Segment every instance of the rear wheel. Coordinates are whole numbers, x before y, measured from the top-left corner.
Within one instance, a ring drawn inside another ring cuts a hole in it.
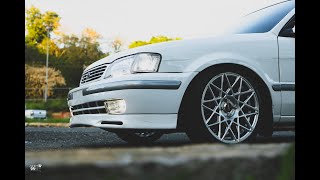
[[[213,70],[202,75],[191,88],[195,88],[189,95],[189,99],[184,112],[187,122],[186,132],[190,139],[194,141],[218,141],[229,144],[242,142],[253,139],[257,134],[258,124],[260,123],[262,114],[266,113],[266,105],[265,100],[261,94],[262,90],[254,77],[248,73],[232,67],[225,67],[223,68],[216,68]]]
[[[159,139],[162,135],[162,133],[154,131],[135,131],[137,132],[131,131],[123,131],[121,132],[116,132],[117,136],[123,140],[131,144],[150,144]]]

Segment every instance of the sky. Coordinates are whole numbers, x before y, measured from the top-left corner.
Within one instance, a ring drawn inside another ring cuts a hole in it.
[[[103,39],[101,41],[104,51],[108,51],[108,47],[113,39],[118,38],[122,39],[126,45],[135,40],[149,40],[152,36],[163,35],[171,37],[180,37],[183,39],[215,35],[221,32],[227,27],[242,16],[256,10],[275,3],[283,1],[284,0],[189,0],[25,0],[25,7],[28,8],[32,5],[40,9],[42,13],[49,10],[56,12],[60,15],[61,30],[67,34],[75,34],[79,35],[84,28],[92,28],[102,35]]]

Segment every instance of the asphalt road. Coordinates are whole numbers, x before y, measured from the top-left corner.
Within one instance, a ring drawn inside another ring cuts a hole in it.
[[[130,147],[133,145],[129,145],[117,137],[116,134],[102,130],[98,128],[70,128],[36,127],[25,127],[25,150],[29,151],[48,150],[63,149],[92,148],[104,147],[108,148],[117,147]],[[155,142],[152,146],[178,146],[192,144],[185,133],[172,133],[163,135],[160,139]],[[254,143],[270,143],[295,142],[295,132],[291,131],[284,131],[280,132],[275,132],[271,138],[258,137]]]

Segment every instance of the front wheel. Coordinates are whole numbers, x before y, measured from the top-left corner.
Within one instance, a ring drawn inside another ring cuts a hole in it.
[[[265,112],[265,100],[261,93],[261,88],[255,78],[247,73],[238,70],[234,68],[218,68],[213,72],[206,73],[206,75],[200,78],[196,87],[192,87],[198,89],[193,91],[186,109],[192,118],[188,118],[187,129],[187,134],[191,140],[199,141],[210,141],[217,140],[224,143],[230,144],[237,143],[249,140],[253,138],[257,135],[258,124],[261,120],[260,116]]]
[[[140,131],[136,132],[128,131],[125,131],[121,132],[116,132],[117,136],[121,139],[125,141],[130,144],[150,144],[159,139],[162,135],[162,133],[154,131]]]

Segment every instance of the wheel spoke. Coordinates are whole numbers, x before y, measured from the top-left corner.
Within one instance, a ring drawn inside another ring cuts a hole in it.
[[[229,90],[230,88],[229,92],[230,91],[233,93],[232,87],[229,80],[227,75],[225,74],[224,74],[226,77],[227,84],[229,85]]]
[[[237,117],[241,118],[239,117],[245,117],[258,114],[258,112],[253,112],[255,113],[244,114]]]
[[[216,103],[218,106],[219,103],[215,100],[216,98],[212,89],[210,85],[208,86],[210,90],[213,97],[213,99]]]
[[[209,127],[219,124],[222,124],[223,122],[227,122],[227,119],[225,119],[219,122],[216,122],[212,124],[208,124],[208,128]]]
[[[240,126],[241,127],[245,129],[250,132],[252,132],[252,129],[250,129],[242,125],[238,122],[236,123],[239,129],[240,130]],[[240,136],[240,133],[239,134]],[[240,132],[240,131],[239,131],[239,132]]]
[[[244,116],[245,119],[247,123],[250,127],[250,129],[252,129],[252,125],[251,125],[249,120],[248,120],[246,116]],[[245,114],[241,108],[240,111],[244,114]]]
[[[207,99],[209,100],[204,100],[203,103],[208,103],[209,102],[216,101],[217,103],[217,100],[221,100],[223,98],[217,97],[219,98]]]
[[[243,92],[239,92],[234,94],[235,96],[240,95],[242,95],[253,92],[255,91],[251,89]]]
[[[224,76],[222,74],[221,79],[221,89],[223,90]],[[222,97],[222,92],[221,90],[219,96]]]
[[[222,90],[224,89],[221,89],[214,84],[211,83],[209,84],[213,86],[220,91],[222,93],[223,93],[227,94],[228,93]],[[222,96],[221,95],[221,97],[222,97]]]
[[[238,92],[239,93],[238,98],[237,100],[240,101],[240,96],[241,96],[240,92],[241,94],[242,82],[242,78],[241,78],[239,87]],[[234,96],[236,96],[235,94]]]
[[[225,75],[228,83],[229,87],[226,91],[222,91],[226,94],[222,97],[225,98],[227,96],[230,91],[231,91],[231,92],[234,96],[234,93],[232,89],[236,83],[240,78],[241,77],[237,77],[237,78],[233,84],[234,85],[231,85],[227,77],[227,75]]]
[[[202,106],[209,110],[213,112],[215,112],[215,109],[211,109],[211,108],[203,104],[202,105]],[[217,105],[216,107],[218,107]]]
[[[240,139],[240,129],[239,116],[237,118],[237,124],[236,122],[237,126],[237,131],[238,139]]]
[[[235,140],[239,142],[239,139],[237,139],[230,125],[230,131],[232,135],[234,137],[234,141]],[[231,124],[232,126],[232,123]]]
[[[207,125],[209,121],[210,121],[214,114],[216,114],[220,116],[221,115],[217,112],[218,106],[216,106],[209,118],[206,120]]]
[[[241,102],[241,101],[239,102],[243,103],[243,106],[240,107],[241,109],[245,106],[250,108],[256,111],[257,112],[260,110],[256,107],[254,107],[246,103]]]
[[[218,119],[219,126],[218,127],[218,137],[221,138],[221,116],[219,116]]]
[[[242,105],[240,108],[241,109],[245,106],[249,107],[255,110],[256,110],[258,109],[246,103],[253,97],[253,96],[255,93],[256,92],[252,92],[250,96],[243,102],[239,100],[238,102],[243,104]]]
[[[228,88],[227,92],[231,91],[231,92],[234,96],[233,88],[234,86],[240,78],[240,76],[237,76],[237,77],[234,83],[231,85],[229,80],[227,76],[228,75],[225,75],[226,77],[227,82],[229,86],[229,90]]]
[[[251,96],[252,98],[255,93],[256,92],[252,92],[250,96],[242,103],[246,104],[251,98]]]
[[[222,138],[220,139],[224,139],[224,138],[226,135],[232,124],[232,121],[229,125],[226,120],[226,124],[229,126],[227,126],[224,134]]]

